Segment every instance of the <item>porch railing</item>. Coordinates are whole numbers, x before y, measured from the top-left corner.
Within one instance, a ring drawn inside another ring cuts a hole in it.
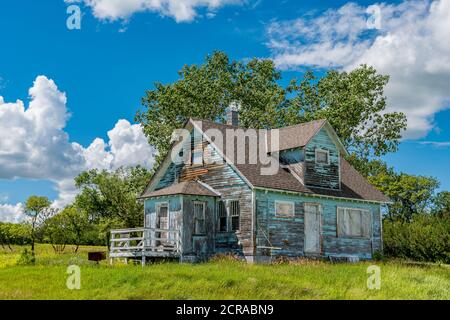
[[[155,228],[134,228],[130,229],[125,229],[111,230],[110,249],[110,257],[122,257],[151,255],[152,251],[156,255],[159,253],[169,253],[178,254],[181,250],[181,242],[179,230],[175,230]]]

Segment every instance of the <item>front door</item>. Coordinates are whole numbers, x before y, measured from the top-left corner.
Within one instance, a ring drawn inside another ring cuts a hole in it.
[[[304,242],[304,252],[307,254],[319,254],[320,252],[321,225],[320,221],[321,219],[320,210],[320,206],[317,204],[305,204],[304,229],[304,233],[305,237]]]
[[[157,207],[157,212],[156,227],[157,229],[168,230],[169,228],[169,214],[168,205],[164,203],[165,204],[159,204]],[[156,232],[156,237],[161,239],[157,241],[157,245],[163,244],[168,238],[168,232],[163,231],[160,231]]]

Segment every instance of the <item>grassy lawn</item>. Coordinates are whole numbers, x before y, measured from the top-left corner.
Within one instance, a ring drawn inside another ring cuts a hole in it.
[[[105,261],[98,265],[87,261],[87,251],[100,249],[92,247],[81,247],[77,254],[73,254],[73,247],[68,246],[63,254],[55,254],[50,245],[37,245],[37,262],[35,266],[17,266],[16,262],[22,249],[16,246],[13,253],[0,249],[0,299],[450,299],[450,266],[415,266],[400,262],[366,262],[354,264],[334,264],[322,262],[305,262],[296,264],[254,265],[233,261],[212,262],[199,264],[162,263],[145,266],[116,264],[110,267]],[[66,286],[66,267],[71,264],[78,264],[81,269],[81,290],[69,290]],[[381,290],[367,290],[366,282],[368,277],[367,267],[372,264],[377,264],[381,269]]]

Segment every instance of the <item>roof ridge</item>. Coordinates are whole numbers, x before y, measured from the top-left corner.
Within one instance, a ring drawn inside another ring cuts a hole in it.
[[[251,129],[245,127],[233,125],[225,123],[222,123],[207,119],[193,118],[191,117],[192,120],[195,121],[205,122],[210,123],[216,125],[220,125],[224,126],[237,128],[244,129]]]
[[[190,117],[193,121],[207,122],[208,123],[216,125],[222,125],[222,126],[238,128],[243,129],[253,129],[258,130],[255,128],[248,128],[246,127],[233,125],[226,123],[217,122],[212,120]],[[287,126],[276,128],[266,129],[269,131],[279,129],[277,130],[294,127],[301,126],[318,122],[325,122],[328,120],[325,118],[321,118],[323,119],[318,119],[309,121]]]
[[[319,119],[313,120],[306,122],[299,123],[297,124],[286,126],[278,128],[274,128],[277,129],[282,129],[295,127],[299,126],[303,126],[305,125],[314,123],[319,122],[325,122],[328,120],[324,118],[323,119]]]

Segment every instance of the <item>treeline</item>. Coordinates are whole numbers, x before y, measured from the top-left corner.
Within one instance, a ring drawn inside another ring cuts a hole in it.
[[[29,197],[25,204],[25,213],[28,217],[27,221],[19,224],[7,223],[0,223],[0,245],[4,248],[12,249],[11,245],[31,245],[31,253],[34,258],[34,243],[50,243],[56,252],[63,252],[68,244],[75,245],[75,252],[82,245],[98,245],[109,246],[110,228],[130,228],[142,226],[143,220],[143,204],[137,200],[144,188],[150,177],[151,173],[144,168],[138,166],[130,168],[120,168],[112,172],[95,170],[83,172],[74,179],[80,191],[73,203],[62,209],[51,208],[51,202],[46,197],[34,196]]]

